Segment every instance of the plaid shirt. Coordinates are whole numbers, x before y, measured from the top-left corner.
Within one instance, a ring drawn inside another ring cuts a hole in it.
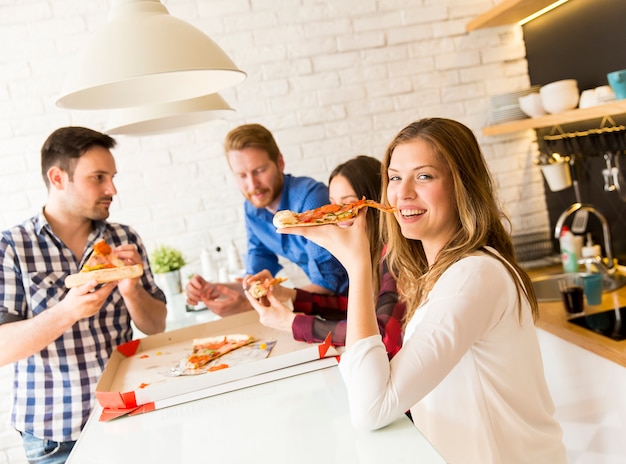
[[[294,339],[311,343],[318,343],[324,341],[328,333],[332,333],[332,343],[337,346],[344,346],[346,337],[346,326],[348,298],[343,296],[330,296],[311,293],[297,288],[293,311],[297,313],[292,325],[292,331]],[[381,269],[381,278],[379,294],[376,304],[376,315],[380,332],[390,359],[401,349],[403,339],[402,321],[405,313],[405,304],[399,300],[396,283],[389,271],[384,260]]]
[[[101,310],[92,317],[80,320],[42,351],[14,363],[13,402],[10,423],[18,430],[28,432],[39,438],[57,441],[68,441],[77,439],[91,411],[96,385],[114,347],[132,339],[131,319],[119,290],[115,289],[109,296]],[[139,236],[128,226],[100,221],[94,223],[94,229],[90,234],[85,252],[79,263],[71,251],[52,231],[43,214],[40,213],[22,224],[3,232],[0,241],[0,322],[10,322],[35,317],[64,298],[68,291],[64,284],[65,276],[78,271],[89,255],[95,242],[103,238],[114,247],[124,244],[135,244],[142,258],[145,271],[141,281],[144,287],[155,298],[165,302],[164,294],[156,285],[148,266],[147,253]]]

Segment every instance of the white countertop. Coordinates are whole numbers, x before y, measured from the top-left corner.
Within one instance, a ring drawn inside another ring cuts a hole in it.
[[[207,462],[216,457],[220,463],[237,463],[268,458],[271,464],[288,463],[356,463],[405,462],[438,463],[444,462],[409,420],[404,418],[388,427],[375,432],[355,431],[349,421],[346,391],[337,368],[332,367],[131,417],[124,417],[108,422],[97,422],[102,408],[97,406],[69,460],[70,464],[145,462],[156,463]],[[622,459],[626,456],[622,439],[610,440],[609,447],[601,437],[623,435],[626,401],[623,394],[626,383],[626,369],[539,329],[538,334],[543,354],[546,377],[556,406],[557,418],[564,429],[564,438],[571,462],[583,462],[584,458],[608,455]],[[210,311],[185,312],[183,298],[171,298],[167,325],[170,330],[219,318]]]
[[[441,463],[445,462],[411,422],[404,416],[386,428],[374,432],[356,431],[350,423],[346,390],[337,367],[335,366],[130,417],[126,416],[107,422],[97,421],[102,409],[97,405],[69,459],[67,464],[182,463],[214,462],[222,464],[248,462],[338,464],[363,463]]]
[[[426,464],[445,462],[409,419],[405,416],[389,426],[374,432],[356,431],[350,422],[346,389],[337,367],[333,366],[294,376],[133,416],[125,416],[106,422],[98,421],[103,408],[97,403],[67,463],[72,464],[136,464],[140,462],[177,464],[207,462],[240,464],[245,462],[339,464],[362,463],[399,463],[418,462]],[[219,319],[211,310],[185,312],[184,295],[168,296],[167,331]]]

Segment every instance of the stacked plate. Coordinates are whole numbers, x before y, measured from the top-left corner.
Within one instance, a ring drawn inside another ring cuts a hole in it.
[[[540,85],[536,85],[526,89],[508,93],[492,96],[490,101],[489,118],[489,124],[497,124],[515,120],[528,118],[528,116],[523,112],[519,106],[518,98],[529,94],[539,92]]]

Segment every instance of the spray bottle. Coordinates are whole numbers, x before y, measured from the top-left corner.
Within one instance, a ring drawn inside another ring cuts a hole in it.
[[[594,244],[591,233],[587,233],[587,240],[586,244],[582,249],[582,258],[601,256],[601,250],[600,245]],[[586,263],[585,265],[588,272],[598,272],[597,268],[594,264]]]

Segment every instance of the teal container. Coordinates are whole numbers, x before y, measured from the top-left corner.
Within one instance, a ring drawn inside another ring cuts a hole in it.
[[[603,285],[602,278],[601,274],[592,274],[583,276],[584,295],[587,299],[587,303],[590,305],[597,305],[601,304],[602,300],[602,295]]]
[[[622,69],[624,70],[615,71],[607,74],[608,83],[616,95],[616,99],[626,99],[626,69]]]

